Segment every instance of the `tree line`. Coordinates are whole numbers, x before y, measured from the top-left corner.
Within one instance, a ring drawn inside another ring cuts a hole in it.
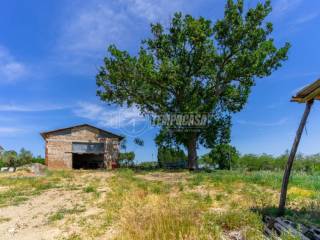
[[[198,160],[200,168],[206,170],[234,170],[255,171],[259,171],[263,170],[268,171],[283,171],[285,167],[289,155],[288,151],[278,156],[276,156],[269,154],[241,154],[231,145],[224,144],[217,146],[208,153],[200,156]],[[157,169],[161,168],[166,169],[182,169],[187,168],[187,156],[183,150],[175,148],[167,148],[163,147],[158,149],[157,162],[143,162],[134,164],[133,159],[130,166],[142,169]],[[293,167],[295,171],[300,171],[308,173],[320,172],[320,153],[311,155],[305,155],[300,153],[296,155],[296,160]]]
[[[261,170],[276,171],[280,170],[283,171],[286,165],[289,155],[288,151],[278,156],[273,155],[264,153],[262,154],[241,154],[233,147],[227,147],[225,146],[219,149],[215,149],[209,153],[202,156],[199,160],[205,167],[221,169],[229,169],[227,170],[239,169],[249,171],[259,171]],[[301,171],[309,173],[320,172],[320,153],[315,154],[311,155],[306,155],[299,153],[296,157],[293,168],[296,171]]]
[[[15,167],[15,168],[20,166],[32,163],[39,163],[44,164],[44,157],[43,159],[40,155],[38,156],[34,156],[31,151],[25,150],[27,149],[22,148],[19,152],[17,152],[13,150],[4,151],[4,152],[0,154],[0,167]]]

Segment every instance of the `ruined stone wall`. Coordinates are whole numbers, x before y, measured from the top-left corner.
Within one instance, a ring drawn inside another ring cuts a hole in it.
[[[118,160],[119,156],[119,141],[118,139],[106,138],[104,142],[105,142],[105,153],[106,151],[105,158],[105,163],[106,167],[111,169],[112,167],[112,162],[116,162]]]
[[[119,156],[119,140],[116,138],[111,138],[101,137],[100,130],[88,127],[78,127],[72,129],[54,132],[49,134],[46,138],[46,162],[49,168],[54,169],[72,169],[72,142],[78,142],[105,143],[105,164],[107,168],[111,167],[112,161],[116,161]]]

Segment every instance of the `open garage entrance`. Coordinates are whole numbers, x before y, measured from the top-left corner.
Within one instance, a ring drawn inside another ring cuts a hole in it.
[[[104,168],[104,155],[102,154],[83,154],[73,153],[72,156],[72,165],[73,169],[95,169]]]
[[[94,169],[105,168],[104,157],[104,143],[82,143],[84,142],[78,143],[74,142],[73,144],[72,142],[72,168],[75,169]]]

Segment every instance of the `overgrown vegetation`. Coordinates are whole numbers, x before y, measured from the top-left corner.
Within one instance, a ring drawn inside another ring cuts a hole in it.
[[[283,170],[288,159],[288,153],[286,152],[285,154],[278,156],[274,156],[266,154],[257,155],[253,154],[246,154],[241,156],[237,162],[234,167],[243,169],[251,171],[266,170]],[[315,172],[320,172],[320,154],[306,155],[298,154],[295,159],[293,169],[296,171],[302,171],[310,173]]]
[[[119,154],[118,165],[121,167],[132,167],[134,165],[135,153],[131,151],[132,152],[127,152],[121,153]]]
[[[220,145],[215,148],[210,152],[200,157],[200,162],[203,166],[207,168],[222,169],[239,169],[249,171],[256,171],[263,170],[276,171],[283,170],[287,162],[288,158],[288,152],[285,153],[279,156],[275,156],[268,154],[246,154],[240,155],[234,147],[227,145]],[[296,171],[305,172],[309,173],[320,172],[320,154],[309,155],[297,154],[294,163],[293,169]]]
[[[4,151],[0,156],[0,167],[18,167],[26,164],[35,163],[39,163],[44,164],[44,159],[40,156],[35,156],[29,151],[23,148],[22,148],[18,154],[17,152],[12,150],[8,151]]]
[[[26,178],[13,178],[8,174],[0,175],[0,185],[5,188],[0,190],[0,207],[11,205],[22,204],[26,200],[34,198],[47,191],[54,191],[57,195],[70,192],[77,197],[73,204],[63,202],[46,217],[47,226],[58,226],[65,235],[60,239],[126,239],[130,240],[147,239],[220,239],[233,239],[235,235],[249,240],[263,239],[263,230],[262,214],[273,215],[278,199],[282,176],[282,172],[260,171],[215,171],[210,173],[182,171],[176,172],[155,171],[151,172],[137,173],[130,169],[119,169],[112,172],[66,171],[48,172],[46,177]],[[306,224],[320,226],[320,174],[311,175],[294,172],[289,190],[287,218]],[[283,236],[283,239],[295,239],[289,236]],[[2,221],[12,221],[4,216]]]
[[[187,157],[183,151],[184,150],[179,149],[161,146],[159,146],[158,149],[158,155],[157,153],[158,163],[159,167],[166,168],[186,168],[187,166]]]

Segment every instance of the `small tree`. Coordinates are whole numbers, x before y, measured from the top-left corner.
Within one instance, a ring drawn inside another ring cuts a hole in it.
[[[205,113],[209,115],[207,126],[196,131],[168,131],[167,127],[162,127],[159,136],[163,139],[168,139],[186,147],[188,151],[188,164],[190,169],[197,169],[197,149],[199,145],[211,148],[216,144],[229,143],[231,114],[240,111],[246,103],[252,87],[255,83],[255,79],[268,76],[286,60],[289,47],[288,43],[278,49],[270,35],[273,30],[272,24],[264,21],[272,9],[269,0],[264,3],[258,3],[255,8],[244,11],[244,0],[227,0],[223,19],[218,20],[215,24],[202,17],[197,19],[189,15],[175,14],[167,31],[161,24],[151,24],[152,37],[143,41],[137,56],[132,56],[126,51],[122,51],[112,44],[108,49],[109,55],[104,59],[104,63],[97,76],[98,96],[107,103],[131,106],[135,104],[143,114],[160,116],[164,114],[181,113],[187,113],[200,114]]]
[[[33,153],[32,155],[31,151],[25,150],[27,149],[22,148],[19,153],[18,157],[19,163],[17,164],[22,165],[23,165],[27,164],[32,163],[33,157]]]
[[[139,138],[135,138],[134,141],[135,144],[139,146],[144,146],[144,141],[143,140]]]
[[[126,152],[124,153],[120,153],[118,162],[120,166],[124,166],[126,167],[133,166],[133,162],[135,158],[135,153],[133,152]]]
[[[158,156],[157,154],[158,162],[159,166],[163,168],[164,167],[172,166],[181,167],[185,167],[187,162],[187,157],[183,151],[182,149],[177,148],[165,146],[159,146],[158,149]]]
[[[13,151],[5,151],[2,156],[2,159],[5,166],[10,167],[15,167],[19,166],[19,158],[17,152]]]
[[[228,144],[222,144],[215,146],[211,151],[211,152],[202,156],[200,161],[207,165],[209,165],[213,166],[218,165],[220,170],[221,169],[229,169],[229,170],[234,166],[235,166],[238,161],[239,157],[239,154],[235,147],[232,146]]]

